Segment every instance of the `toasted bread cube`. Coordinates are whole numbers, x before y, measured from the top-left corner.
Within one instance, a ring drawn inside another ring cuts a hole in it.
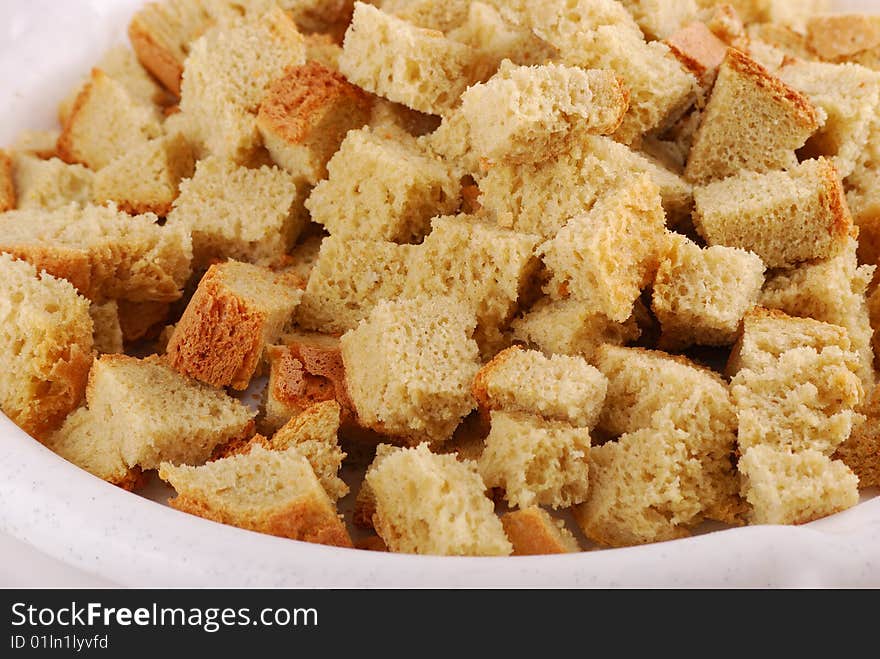
[[[89,313],[89,302],[79,295],[70,283],[44,272],[39,273],[30,263],[14,260],[9,254],[0,254],[0,372],[0,408],[14,422],[27,432],[44,440],[45,433],[56,427],[81,403],[91,362],[93,325]]]
[[[405,300],[380,302],[360,325],[342,336],[341,347],[349,393],[361,422],[365,427],[415,442],[426,440],[439,442],[449,439],[461,419],[476,407],[469,388],[479,368],[477,344],[469,337],[475,326],[474,316],[453,298],[423,296]]]
[[[739,469],[743,476],[743,494],[752,507],[751,520],[753,524],[803,524],[850,508],[858,503],[858,478],[842,461],[831,460],[820,452],[809,450],[793,453],[768,446],[756,446],[745,451],[739,462]]]
[[[513,555],[541,555],[571,553],[582,551],[577,541],[561,520],[555,519],[540,507],[533,506],[525,509],[512,511],[502,515],[501,520],[505,532],[513,547]]]
[[[833,64],[818,62],[789,62],[779,70],[780,79],[809,98],[812,103],[827,114],[827,119],[819,131],[806,144],[801,156],[808,157],[824,156],[830,158],[843,178],[852,173],[868,141],[872,124],[880,111],[880,73],[854,64]]]
[[[809,17],[806,26],[806,37],[810,49],[826,61],[844,61],[867,51],[880,49],[880,17],[867,14],[841,14],[837,15],[820,15]]]
[[[170,339],[167,349],[169,363],[182,373],[216,387],[230,387],[240,390],[246,389],[259,366],[265,349],[276,341],[292,320],[294,311],[303,293],[283,276],[262,267],[233,261],[212,266],[203,278]]]
[[[517,309],[517,302],[521,294],[532,281],[540,265],[534,251],[540,239],[535,236],[515,232],[466,216],[435,218],[432,222],[432,231],[421,246],[413,249],[403,294],[410,297],[423,294],[458,296],[476,315],[478,325],[475,337],[483,352],[494,354],[493,347],[503,343],[501,334]]]
[[[641,29],[648,38],[656,40],[665,39],[676,32],[695,19],[698,12],[696,0],[622,0],[622,4],[630,11]]]
[[[682,64],[689,71],[698,79],[705,88],[709,88],[714,84],[719,70],[727,54],[728,46],[711,31],[704,23],[693,22],[676,30],[668,35],[664,42],[669,48],[672,53]]]
[[[682,484],[689,472],[699,472],[699,463],[689,459],[685,447],[687,433],[667,423],[662,426],[626,434],[619,439],[593,448],[590,455],[590,489],[587,501],[571,509],[575,520],[587,538],[598,544],[609,547],[622,547],[687,537],[690,533],[688,526],[700,521],[701,501]]]
[[[224,393],[186,378],[172,369],[160,358],[153,356],[143,360],[123,355],[105,355],[95,360],[92,366],[86,393],[87,406],[70,417],[49,442],[50,447],[62,456],[101,478],[115,482],[121,479],[125,470],[134,468],[155,469],[163,462],[200,464],[210,457],[215,448],[246,432],[252,425],[252,413],[242,404]]]
[[[514,339],[541,350],[546,354],[579,355],[590,361],[597,349],[605,343],[620,345],[637,340],[640,335],[640,330],[633,316],[623,323],[616,323],[605,316],[592,310],[592,305],[575,299],[551,300],[544,298],[521,317],[514,320],[511,324]]]
[[[737,340],[741,319],[757,302],[764,280],[764,264],[756,254],[736,248],[715,246],[703,249],[685,237],[676,234],[670,241],[670,250],[661,262],[653,287],[652,308],[662,327],[662,343],[664,347],[685,347],[693,344],[708,345],[731,345]]]
[[[24,131],[18,134],[13,146],[13,150],[20,154],[30,155],[42,159],[49,159],[57,156],[57,141],[60,134],[60,130],[37,130],[35,131]]]
[[[830,0],[697,0],[699,7],[712,7],[723,2],[740,15],[743,21],[747,23],[762,22],[778,22],[788,24],[793,24],[800,28],[805,20],[812,14],[831,11]]]
[[[795,153],[820,126],[819,114],[807,98],[784,83],[742,52],[730,48],[720,69],[688,159],[685,176],[690,182],[703,183],[732,176],[743,170],[762,172],[794,167],[798,162]]]
[[[133,302],[123,299],[117,301],[119,323],[125,342],[135,342],[145,338],[152,338],[159,333],[167,320],[172,306],[166,302],[155,302],[151,301]]]
[[[15,154],[12,160],[12,173],[15,186],[15,200],[19,209],[40,209],[52,210],[61,208],[73,203],[85,205],[91,202],[93,197],[93,187],[96,175],[89,169],[79,164],[68,164],[57,158],[42,159],[26,154]]]
[[[491,430],[485,441],[485,447],[479,460],[479,471],[487,486],[503,488],[505,500],[512,506],[523,508],[538,504],[559,508],[567,508],[586,500],[589,486],[589,461],[591,438],[588,428],[576,428],[564,422],[546,420],[519,412],[491,411]]]
[[[296,318],[298,324],[305,329],[329,333],[339,333],[355,328],[381,300],[395,298],[403,292],[407,275],[416,247],[377,240],[348,240],[334,235],[323,240],[317,261],[309,279]]]
[[[316,404],[327,401],[334,401],[341,407],[342,423],[351,425],[355,420],[353,405],[348,395],[339,340],[338,336],[312,333],[294,332],[282,336],[283,345],[269,346],[267,353],[270,365],[269,380],[266,391],[264,423],[272,429],[278,428],[297,415]]]
[[[460,184],[444,163],[422,151],[413,139],[390,139],[368,128],[349,132],[338,151],[328,163],[329,178],[319,183],[305,203],[314,222],[324,225],[332,235],[342,238],[385,240],[396,242],[418,242],[428,232],[432,216],[454,212],[458,208]]]
[[[804,162],[788,172],[773,172],[762,174],[747,172],[694,189],[695,206],[694,223],[698,231],[708,244],[736,247],[753,252],[760,257],[769,269],[790,266],[812,259],[833,257],[847,246],[852,227],[852,219],[847,206],[842,184],[832,163],[821,158]]]
[[[584,213],[604,194],[625,184],[629,178],[647,173],[660,188],[663,204],[672,225],[683,215],[689,215],[692,204],[692,190],[680,177],[656,162],[605,136],[584,135],[579,138],[579,144],[555,159],[540,163],[518,165],[498,163],[478,177],[481,205],[503,227],[552,239],[572,216]]]
[[[374,522],[376,530],[392,552],[436,555],[503,556],[512,554],[512,547],[494,510],[492,502],[485,494],[485,486],[473,462],[459,462],[454,456],[432,454],[426,444],[414,448],[391,450],[367,472],[366,480],[375,500]]]
[[[843,461],[859,478],[859,489],[880,487],[880,388],[875,387],[868,401],[860,408],[866,417],[864,421],[856,423],[848,439],[839,446],[831,458]]]
[[[99,69],[93,69],[90,80],[79,94],[72,108],[58,141],[58,154],[65,162],[82,164],[96,172],[120,156],[161,135],[161,128],[154,110],[135,101],[122,84],[111,78]]]
[[[96,174],[93,186],[93,199],[97,203],[113,202],[120,209],[131,214],[154,213],[162,217],[168,216],[178,195],[181,180],[192,177],[195,165],[191,147],[183,136],[179,133],[150,141],[115,159]]]
[[[665,428],[660,435],[671,439],[676,435],[663,435],[670,429],[685,431],[682,438],[688,469],[680,477],[679,487],[691,500],[698,502],[706,517],[729,523],[737,523],[739,501],[736,495],[738,487],[731,461],[736,439],[737,418],[727,386],[721,378],[713,372],[696,366],[683,357],[674,357],[661,352],[605,345],[601,348],[595,359],[595,364],[608,380],[606,401],[598,426],[600,430],[614,436],[640,432],[646,428]]]
[[[475,148],[471,140],[470,125],[461,110],[453,110],[444,117],[439,127],[434,131],[422,137],[419,141],[428,152],[440,158],[459,176],[476,175],[487,168],[489,161],[481,159],[479,152]],[[506,169],[512,173],[518,169],[510,164]],[[499,163],[492,163],[493,167]]]
[[[518,162],[533,162],[545,160],[556,152],[563,150],[575,130],[607,135],[617,130],[628,108],[628,92],[612,70],[588,70],[556,64],[528,67],[517,67],[506,61],[497,73],[485,83],[472,86],[462,96],[461,111],[469,125],[469,133],[474,149],[483,156],[497,161]]]
[[[607,378],[580,357],[557,355],[548,358],[539,352],[513,347],[501,352],[478,372],[473,384],[473,392],[481,412],[488,416],[490,411],[522,412],[549,420],[564,422],[576,427],[594,428],[601,414],[607,388]]]
[[[218,522],[262,533],[309,542],[346,547],[352,547],[351,539],[331,500],[321,485],[307,459],[297,450],[275,451],[256,446],[247,453],[214,461],[200,467],[161,464],[159,476],[175,488],[178,496],[168,501],[174,508]]]
[[[194,176],[181,182],[179,195],[174,202],[168,221],[185,225],[192,233],[195,269],[202,269],[218,258],[231,258],[267,266],[280,264],[304,227],[307,219],[302,207],[306,186],[295,182],[288,173],[275,167],[245,168],[216,157],[210,157],[197,163]]]
[[[633,306],[642,289],[652,282],[666,247],[665,216],[659,189],[646,174],[630,181],[627,185],[599,200],[589,213],[572,218],[557,234],[540,248],[541,255],[552,276],[546,290],[555,298],[573,297],[593,305],[593,309],[618,322],[625,322],[632,314]]]
[[[89,312],[93,325],[93,343],[95,351],[100,354],[120,354],[124,352],[124,343],[123,332],[119,321],[118,304],[114,299],[100,304],[90,303]]]
[[[347,82],[343,76],[315,62],[310,62],[303,66],[288,69],[283,76],[272,83],[258,113],[257,122],[264,144],[277,164],[295,176],[304,178],[309,184],[314,185],[327,176],[327,163],[336,152],[349,130],[362,127],[368,122],[372,105],[371,97],[360,89]]]
[[[334,72],[338,72],[338,63],[341,56],[342,48],[335,40],[332,35],[323,33],[306,33],[304,36],[306,51],[306,63],[312,62],[317,63]]]
[[[860,361],[859,376],[866,391],[872,391],[874,382],[873,351],[871,342],[873,334],[865,295],[874,273],[875,266],[858,266],[856,254],[857,242],[851,238],[846,248],[839,254],[829,259],[805,263],[793,269],[780,272],[769,279],[760,297],[761,306],[778,309],[791,316],[807,317],[845,328],[851,342],[851,349],[859,355]]]
[[[181,90],[180,110],[187,117],[190,131],[186,136],[209,153],[240,163],[247,163],[262,143],[255,118],[272,82],[282,76],[287,67],[304,65],[306,53],[304,41],[292,19],[277,6],[266,14],[211,31],[194,43],[186,60]]]
[[[363,2],[356,2],[352,22],[347,31],[339,64],[340,70],[350,81],[366,90],[417,110],[431,114],[442,114],[456,103],[461,94],[472,81],[469,67],[474,55],[467,45],[447,39],[441,32],[418,27]]]
[[[9,212],[0,216],[0,252],[6,252],[31,263],[38,269],[68,280],[88,299],[99,302],[108,299],[146,300],[170,302],[180,298],[182,289],[189,276],[192,255],[189,231],[179,225],[159,226],[154,215],[130,216],[110,208],[90,206],[83,208],[70,206],[54,211],[30,210]]]

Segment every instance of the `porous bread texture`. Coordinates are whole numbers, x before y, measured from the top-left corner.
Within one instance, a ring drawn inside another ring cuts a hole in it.
[[[118,304],[114,299],[100,304],[91,303],[89,307],[89,312],[93,325],[93,346],[95,351],[100,354],[120,354],[124,352],[124,343],[123,332],[119,322]]]
[[[300,288],[305,289],[317,262],[324,237],[322,234],[313,234],[300,237],[300,241],[292,248],[285,264],[281,269],[298,280]],[[307,226],[304,232],[313,227]]]
[[[757,302],[764,282],[764,264],[758,256],[742,249],[720,246],[702,248],[684,236],[673,234],[669,240],[669,248],[659,267],[653,286],[652,309],[662,327],[661,346],[667,348],[682,348],[693,344],[726,346],[733,344],[737,339],[742,318]]]
[[[629,11],[647,38],[654,40],[665,39],[693,21],[697,17],[698,9],[696,0],[621,0],[621,4]]]
[[[307,219],[302,207],[307,186],[298,183],[286,172],[276,167],[263,166],[253,170],[213,156],[197,162],[194,176],[181,182],[179,194],[168,217],[168,222],[186,227],[192,234],[195,269],[203,269],[216,259],[230,258],[266,266],[279,265],[305,226]]]
[[[727,5],[740,16],[746,23],[761,22],[777,22],[793,25],[800,28],[805,20],[816,13],[827,12],[831,10],[831,0],[697,0],[698,6],[705,8],[712,8],[718,5]]]
[[[119,209],[132,214],[154,213],[162,217],[168,216],[178,195],[181,181],[193,175],[195,164],[192,148],[182,134],[176,133],[146,143],[116,158],[95,175],[92,191],[93,200],[99,204],[113,202]]]
[[[838,15],[819,15],[810,17],[806,24],[806,39],[811,51],[826,61],[839,62],[856,59],[863,54],[880,49],[880,17],[867,14],[840,14]]]
[[[213,386],[245,390],[259,368],[265,348],[274,343],[292,321],[293,314],[302,296],[302,291],[285,276],[259,266],[233,261],[209,267],[171,336],[166,350],[169,363],[180,372]]]
[[[525,509],[511,511],[501,516],[501,521],[505,532],[513,547],[513,555],[541,555],[571,553],[582,551],[579,544],[571,532],[567,529],[562,521],[551,517],[549,513],[536,505]]]
[[[149,140],[160,136],[162,131],[157,114],[153,108],[141,105],[133,99],[123,85],[110,77],[99,69],[93,69],[90,79],[75,101],[57,143],[58,157],[69,163],[78,163],[96,171],[101,169],[120,156],[139,147]]]
[[[816,62],[792,61],[782,66],[778,74],[781,80],[800,92],[825,113],[827,118],[820,130],[808,140],[802,152],[802,157],[812,157],[825,156],[832,160],[842,178],[852,173],[866,146],[872,124],[880,111],[880,73],[855,64],[835,64]]]
[[[408,271],[417,247],[384,241],[348,239],[333,235],[323,240],[317,260],[296,313],[296,322],[301,328],[328,333],[341,333],[355,328],[381,300],[397,298],[403,291]]]
[[[687,162],[685,177],[696,184],[732,176],[743,170],[762,172],[794,167],[798,162],[795,153],[820,126],[819,114],[807,98],[784,83],[741,51],[731,48],[721,66]]]
[[[0,254],[0,408],[15,423],[31,435],[44,439],[45,433],[56,427],[81,403],[92,358],[93,328],[88,301],[81,297],[69,282],[38,271],[27,262],[14,260],[9,254]]]
[[[459,204],[460,182],[442,161],[425,152],[413,138],[400,135],[388,137],[368,127],[350,131],[327,165],[329,177],[316,186],[305,203],[313,221],[323,225],[331,235],[346,238],[384,240],[396,242],[418,242],[429,231],[431,217],[456,211]]]
[[[327,163],[336,152],[348,131],[364,126],[369,120],[372,107],[372,98],[361,89],[347,82],[343,76],[315,62],[309,62],[303,66],[288,68],[282,77],[272,82],[257,114],[257,125],[266,147],[276,163],[294,176],[303,178],[313,186],[327,176]]]
[[[270,373],[265,395],[265,412],[264,423],[274,430],[313,405],[326,401],[334,401],[340,406],[342,422],[350,426],[355,420],[355,413],[346,386],[345,373],[338,336],[304,332],[291,332],[282,336],[282,344],[268,347],[267,354],[270,366]]]
[[[497,73],[486,82],[469,87],[461,97],[461,110],[468,125],[472,147],[482,156],[492,160],[518,163],[542,161],[565,148],[574,131],[609,135],[617,130],[628,108],[628,91],[612,70],[590,70],[557,64],[534,66],[516,66],[505,60]]]
[[[493,167],[499,165],[481,158],[479,152],[475,150],[471,141],[470,130],[470,125],[459,108],[448,113],[444,116],[440,125],[436,130],[420,138],[419,142],[427,152],[442,159],[445,164],[459,177],[481,173],[491,170],[490,163]],[[509,175],[513,175],[517,168],[511,167],[507,170]]]
[[[470,68],[473,57],[472,49],[465,44],[448,39],[439,31],[421,28],[362,2],[356,2],[352,21],[346,33],[338,68],[350,81],[368,91],[416,110],[432,114],[442,114],[455,104],[461,94],[473,80]]]
[[[575,427],[594,428],[602,411],[608,384],[606,377],[581,357],[561,355],[547,357],[543,353],[514,346],[499,353],[477,373],[473,385],[473,393],[481,412],[487,417],[491,411],[519,412],[536,416],[548,421],[565,422]]]
[[[161,327],[168,319],[172,304],[165,302],[155,302],[151,301],[135,302],[121,299],[116,301],[118,309],[118,318],[124,340],[128,342],[134,342],[144,338],[150,338],[161,331]]]
[[[847,246],[852,230],[852,219],[847,206],[843,187],[834,165],[828,159],[807,160],[786,172],[781,171],[764,173],[744,172],[721,181],[717,181],[694,189],[695,209],[693,219],[696,229],[709,245],[724,245],[748,250],[758,255],[769,269],[790,266],[813,259],[834,257]]]
[[[477,323],[475,338],[483,354],[495,355],[498,346],[504,343],[503,333],[518,307],[518,301],[532,284],[540,265],[535,253],[538,237],[497,227],[492,223],[468,216],[439,217],[432,220],[432,231],[421,245],[412,249],[402,295],[409,297],[424,295],[445,295],[458,297],[476,315]]]
[[[500,556],[510,555],[513,550],[491,501],[485,494],[485,486],[473,461],[460,462],[450,455],[432,454],[425,443],[414,448],[391,450],[367,472],[366,481],[376,502],[373,520],[377,532],[392,552],[435,555]]]
[[[756,43],[759,49],[770,48],[775,49],[783,53],[783,62],[788,57],[809,60],[817,59],[808,47],[805,35],[789,26],[777,23],[761,23],[748,26],[747,33],[751,43],[750,50],[754,52]],[[751,56],[760,63],[763,57],[751,51]],[[778,69],[782,62],[777,65],[769,68]]]
[[[123,45],[119,45],[108,50],[95,66],[123,86],[134,101],[146,106],[164,106],[173,104],[173,99],[168,93],[141,65],[133,51]],[[57,114],[62,126],[66,123],[76,102],[77,97],[87,82],[86,78],[60,103]]]
[[[604,344],[622,345],[637,340],[641,333],[634,316],[621,323],[614,322],[604,315],[593,310],[592,305],[576,299],[554,300],[544,298],[520,317],[513,320],[511,326],[514,339],[541,350],[546,354],[579,355],[590,361],[598,348]]]
[[[163,461],[175,464],[201,464],[210,457],[215,448],[244,433],[252,425],[252,413],[241,403],[222,392],[182,376],[156,356],[140,359],[123,355],[104,355],[93,362],[86,392],[87,408],[70,417],[49,442],[50,447],[66,459],[107,480],[118,479],[122,466],[127,468],[157,469]]]
[[[435,296],[420,296],[415,298],[380,302],[357,328],[343,335],[340,342],[349,393],[361,424],[378,432],[416,443],[424,440],[441,442],[449,438],[462,418],[475,408],[470,386],[479,368],[477,344],[469,337],[476,324],[473,314],[461,306],[457,299]]]
[[[682,64],[689,71],[699,80],[704,90],[709,90],[714,83],[718,72],[727,54],[728,47],[726,43],[721,40],[703,23],[694,21],[682,26],[665,36],[664,42],[673,54]]]
[[[381,0],[375,4],[384,12],[390,14],[419,27],[446,33],[463,24],[467,19],[469,8],[470,0],[450,0],[446,1],[430,0]]]
[[[24,209],[35,209],[39,208],[50,210],[61,208],[73,203],[85,205],[92,201],[95,172],[81,165],[68,164],[57,158],[42,159],[23,153],[16,153],[12,158],[12,175],[16,204],[13,208]]]
[[[340,41],[351,18],[353,7],[353,0],[273,0],[292,16],[297,25],[304,34],[325,33],[333,37],[335,41]]]
[[[13,160],[7,152],[0,150],[0,213],[15,209],[17,204],[15,184],[13,172]]]
[[[540,163],[517,165],[496,162],[486,173],[476,173],[481,194],[479,200],[485,210],[500,226],[549,238],[555,236],[568,220],[589,210],[600,196],[626,185],[632,179],[648,174],[659,189],[671,226],[690,213],[693,201],[691,187],[682,178],[651,159],[607,137],[587,134],[579,137],[570,151],[558,154],[557,158]]]
[[[605,345],[595,357],[595,365],[609,379],[606,401],[598,426],[599,430],[613,436],[637,435],[642,439],[631,439],[631,443],[646,441],[656,444],[671,442],[677,446],[668,447],[669,453],[655,459],[666,460],[673,455],[680,469],[677,486],[693,512],[690,519],[681,518],[681,523],[697,523],[702,516],[732,524],[739,523],[740,503],[737,496],[738,485],[732,461],[736,438],[737,419],[728,389],[724,381],[713,372],[696,366],[684,357],[674,357],[662,352]],[[653,440],[646,429],[656,429],[661,439]],[[609,449],[612,455],[618,450],[626,453],[634,448]]]
[[[589,486],[589,460],[591,440],[589,429],[574,427],[565,422],[546,420],[536,416],[519,412],[491,411],[491,429],[478,463],[481,476],[488,487],[501,487],[504,491],[504,498],[512,507],[525,508],[535,505],[546,505],[555,508],[567,508],[586,500]]]
[[[317,63],[332,71],[338,71],[338,62],[342,51],[341,47],[334,39],[332,35],[321,33],[314,33],[310,34],[304,34],[304,38],[306,50],[306,63],[312,62]]]
[[[561,299],[572,297],[592,305],[593,309],[618,322],[625,322],[632,314],[633,305],[643,289],[652,282],[662,256],[666,250],[667,234],[660,190],[648,175],[642,175],[601,198],[588,213],[573,217],[555,236],[540,247],[539,254],[552,277],[544,289],[554,298]]]
[[[111,208],[89,206],[82,208],[72,205],[53,211],[34,210],[12,211],[0,216],[0,252],[6,252],[31,263],[38,269],[68,280],[88,299],[99,302],[109,299],[168,302],[178,299],[190,273],[192,254],[189,230],[173,222],[160,227],[154,214],[130,216]]]
[[[60,130],[54,129],[52,130],[26,130],[19,133],[12,147],[15,152],[22,154],[31,155],[43,159],[48,159],[57,156],[57,140],[60,135]]]
[[[875,387],[869,399],[860,409],[865,415],[865,420],[856,423],[850,435],[845,442],[839,445],[832,458],[843,462],[855,473],[859,480],[859,489],[863,489],[880,487],[880,389]]]
[[[351,539],[331,500],[321,485],[307,459],[298,450],[276,451],[255,446],[248,453],[214,461],[199,467],[162,464],[158,475],[176,489],[177,496],[168,501],[176,509],[215,521],[262,533],[309,542],[346,547],[352,547]]]
[[[222,26],[210,31],[194,43],[186,60],[181,89],[180,109],[187,118],[190,132],[186,135],[208,153],[245,164],[262,144],[257,126],[256,114],[268,91],[271,83],[282,76],[287,67],[304,65],[306,54],[304,40],[290,17],[277,6],[267,13],[227,27]]]
[[[790,316],[807,317],[844,328],[851,342],[852,351],[858,354],[860,362],[858,374],[866,392],[872,391],[874,382],[874,359],[872,345],[873,331],[865,295],[877,267],[865,265],[859,267],[856,254],[858,243],[851,237],[844,250],[832,258],[804,263],[795,268],[776,273],[768,280],[761,294],[760,303],[763,307],[780,310]]]
[[[853,426],[861,417],[855,410],[862,402],[864,392],[858,376],[859,357],[849,349],[849,339],[844,329],[810,319],[793,319],[780,312],[771,312],[759,308],[745,317],[743,325],[743,336],[735,349],[728,370],[738,369],[731,379],[731,392],[739,420],[738,443],[743,451],[754,446],[763,445],[791,451],[816,450],[830,456],[849,436]]]
[[[822,453],[814,450],[806,450],[794,453],[765,445],[749,448],[740,459],[739,468],[743,478],[743,494],[752,508],[749,520],[755,524],[803,524],[850,508],[858,503],[858,478],[842,461],[830,459]]]

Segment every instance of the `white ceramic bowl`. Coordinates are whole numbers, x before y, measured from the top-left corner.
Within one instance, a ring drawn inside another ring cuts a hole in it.
[[[104,483],[56,456],[0,415],[0,530],[24,541],[47,554],[86,571],[127,586],[311,586],[336,587],[392,586],[415,587],[481,586],[880,586],[880,498],[873,498],[844,513],[803,527],[753,527],[717,532],[685,540],[640,547],[551,557],[451,558],[396,555],[323,547],[256,534],[193,517]],[[22,129],[52,127],[58,102],[106,48],[123,40],[128,17],[141,0],[0,0],[0,89],[5,90],[0,145],[9,144]],[[854,0],[849,8],[877,10],[876,0]]]

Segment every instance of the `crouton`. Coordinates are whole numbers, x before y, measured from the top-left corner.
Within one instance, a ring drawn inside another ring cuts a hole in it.
[[[540,555],[569,553],[582,551],[579,544],[572,534],[565,526],[563,522],[552,517],[540,507],[534,506],[525,509],[512,511],[502,515],[501,520],[505,532],[513,547],[513,555]]]
[[[93,325],[93,342],[94,350],[100,354],[120,354],[124,352],[124,341],[122,329],[119,321],[118,304],[114,299],[100,304],[91,303],[89,307],[89,312]]]
[[[824,60],[834,62],[847,60],[866,51],[880,49],[880,17],[866,14],[840,14],[838,15],[820,15],[809,17],[806,26],[806,38],[810,49]]]
[[[664,41],[672,53],[682,64],[689,71],[698,79],[703,87],[709,89],[714,83],[718,72],[727,54],[728,46],[711,32],[705,24],[698,22],[692,22],[669,34]]]
[[[880,389],[875,388],[868,401],[861,409],[866,417],[864,421],[856,423],[849,437],[837,447],[832,459],[841,461],[848,466],[859,479],[859,489],[863,489],[880,487],[880,406]]]
[[[82,206],[92,202],[95,173],[82,165],[68,164],[57,158],[42,159],[26,154],[15,154],[12,159],[12,168],[16,205],[17,209],[38,209],[55,210],[75,203]]]
[[[4,151],[0,150],[0,213],[15,209],[17,205],[16,192],[13,171],[13,162],[9,154]]]

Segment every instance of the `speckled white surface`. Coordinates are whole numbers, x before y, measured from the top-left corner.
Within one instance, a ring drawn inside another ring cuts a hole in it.
[[[758,527],[730,530],[653,546],[552,557],[526,557],[495,559],[461,559],[391,555],[323,547],[258,535],[195,518],[108,485],[66,463],[20,431],[0,413],[0,531],[64,563],[97,576],[94,584],[116,583],[132,586],[392,586],[415,587],[485,586],[843,586],[880,587],[880,496],[845,513],[802,527]],[[9,143],[21,129],[51,127],[57,102],[105,48],[124,39],[125,21],[140,0],[0,0],[6,33],[0,43],[0,88],[7,90],[0,127],[0,145]],[[848,6],[877,11],[878,0],[853,0]],[[45,580],[22,576],[14,583],[48,585]]]

